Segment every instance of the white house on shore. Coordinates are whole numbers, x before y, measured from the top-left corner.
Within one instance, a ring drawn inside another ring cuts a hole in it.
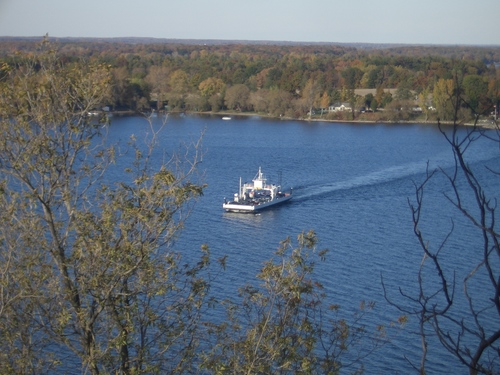
[[[352,107],[351,107],[350,103],[346,102],[341,102],[343,103],[338,102],[333,104],[328,107],[328,112],[337,112],[352,111]]]

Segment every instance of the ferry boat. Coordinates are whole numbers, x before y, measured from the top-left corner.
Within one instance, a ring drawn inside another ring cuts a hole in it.
[[[287,202],[291,199],[293,190],[283,191],[281,189],[281,182],[279,185],[269,184],[266,183],[267,180],[259,167],[258,173],[254,178],[251,183],[242,184],[240,176],[240,181],[239,192],[234,194],[233,200],[227,201],[224,197],[223,209],[228,212],[234,212],[249,213],[254,212]]]

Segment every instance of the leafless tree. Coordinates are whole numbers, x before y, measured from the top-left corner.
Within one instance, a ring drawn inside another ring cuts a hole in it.
[[[481,142],[493,142],[500,145],[500,134],[498,124],[490,120],[487,128],[479,126],[480,114],[474,113],[474,124],[465,127],[458,119],[460,111],[469,108],[467,96],[461,91],[460,77],[456,74],[453,90],[449,92],[448,99],[454,109],[454,126],[445,128],[438,122],[439,129],[450,146],[454,161],[452,169],[438,168],[434,170],[428,170],[423,182],[415,184],[415,196],[413,200],[409,199],[415,234],[423,253],[418,275],[418,292],[416,296],[399,289],[406,302],[394,303],[385,287],[386,299],[406,314],[415,316],[418,320],[422,349],[421,364],[413,366],[422,374],[426,373],[426,358],[432,349],[429,345],[430,335],[437,337],[441,345],[469,369],[470,374],[491,374],[500,372],[500,234],[497,221],[497,192],[486,189],[484,175],[490,180],[500,178],[500,170],[483,165],[475,168],[468,160],[474,146]],[[457,234],[453,219],[451,228],[438,245],[432,245],[423,229],[425,194],[430,182],[442,175],[450,188],[444,197],[475,231],[480,247],[474,250],[467,262],[469,266],[463,278],[444,259],[443,253],[447,250],[450,238]],[[486,293],[474,293],[473,287],[479,285]],[[460,307],[459,299],[465,300],[465,308]]]

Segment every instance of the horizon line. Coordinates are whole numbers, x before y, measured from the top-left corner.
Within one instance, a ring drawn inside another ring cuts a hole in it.
[[[87,36],[53,36],[47,34],[42,36],[12,36],[6,35],[0,36],[0,40],[9,39],[16,39],[41,40],[47,35],[49,39],[72,40],[78,39],[89,40],[96,40],[107,41],[119,40],[123,41],[130,40],[142,40],[159,41],[182,44],[183,43],[188,44],[208,42],[203,44],[213,43],[218,44],[273,44],[306,45],[338,45],[353,46],[357,45],[368,46],[421,46],[444,47],[455,47],[459,46],[476,47],[500,47],[500,44],[478,44],[456,43],[422,43],[400,42],[339,42],[317,41],[297,41],[289,40],[237,39],[189,38],[144,37],[144,36],[93,37]]]

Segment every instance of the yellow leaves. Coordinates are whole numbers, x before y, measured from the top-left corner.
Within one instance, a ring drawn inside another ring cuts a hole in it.
[[[435,83],[433,93],[433,101],[437,111],[442,120],[447,120],[453,118],[453,106],[452,99],[454,94],[455,86],[455,82],[451,79],[443,79],[441,78]]]
[[[317,242],[317,238],[316,234],[314,230],[310,230],[306,233],[302,232],[298,237],[298,239],[300,246],[303,246],[309,249],[313,249]]]
[[[331,102],[331,100],[327,92],[328,91],[324,91],[322,97],[321,95],[320,104],[321,108],[328,108]]]
[[[201,82],[198,87],[200,91],[202,96],[207,97],[209,97],[215,94],[220,94],[224,90],[226,86],[225,84],[221,79],[217,78],[210,77]]]
[[[1,62],[0,69],[0,81],[4,75],[8,75],[12,70],[12,67],[8,64],[5,62]]]
[[[175,181],[176,183],[176,178],[171,171],[167,170],[163,167],[159,172],[154,175],[153,178],[154,182],[163,184],[168,185],[174,184]]]
[[[175,70],[169,77],[169,83],[171,88],[173,92],[180,93],[182,94],[188,91],[188,83],[189,77],[186,72],[183,72],[185,71],[178,69],[180,70]]]
[[[57,52],[43,51],[34,56],[24,55],[20,57],[19,62],[15,67],[10,67],[3,62],[0,73],[0,77],[7,83],[3,88],[2,98],[9,102],[10,108],[0,105],[2,116],[9,116],[18,123],[20,116],[25,116],[41,126],[49,123],[58,124],[66,122],[71,118],[87,112],[100,104],[103,100],[109,86],[109,75],[106,68],[102,65],[93,64],[82,61],[74,63],[62,63],[58,61]]]
[[[145,182],[148,180],[147,176],[140,176],[134,180],[134,184],[138,186],[142,186],[144,183]]]
[[[311,367],[312,363],[311,362],[308,358],[304,358],[301,364],[301,368],[303,372],[309,373],[311,371]]]

